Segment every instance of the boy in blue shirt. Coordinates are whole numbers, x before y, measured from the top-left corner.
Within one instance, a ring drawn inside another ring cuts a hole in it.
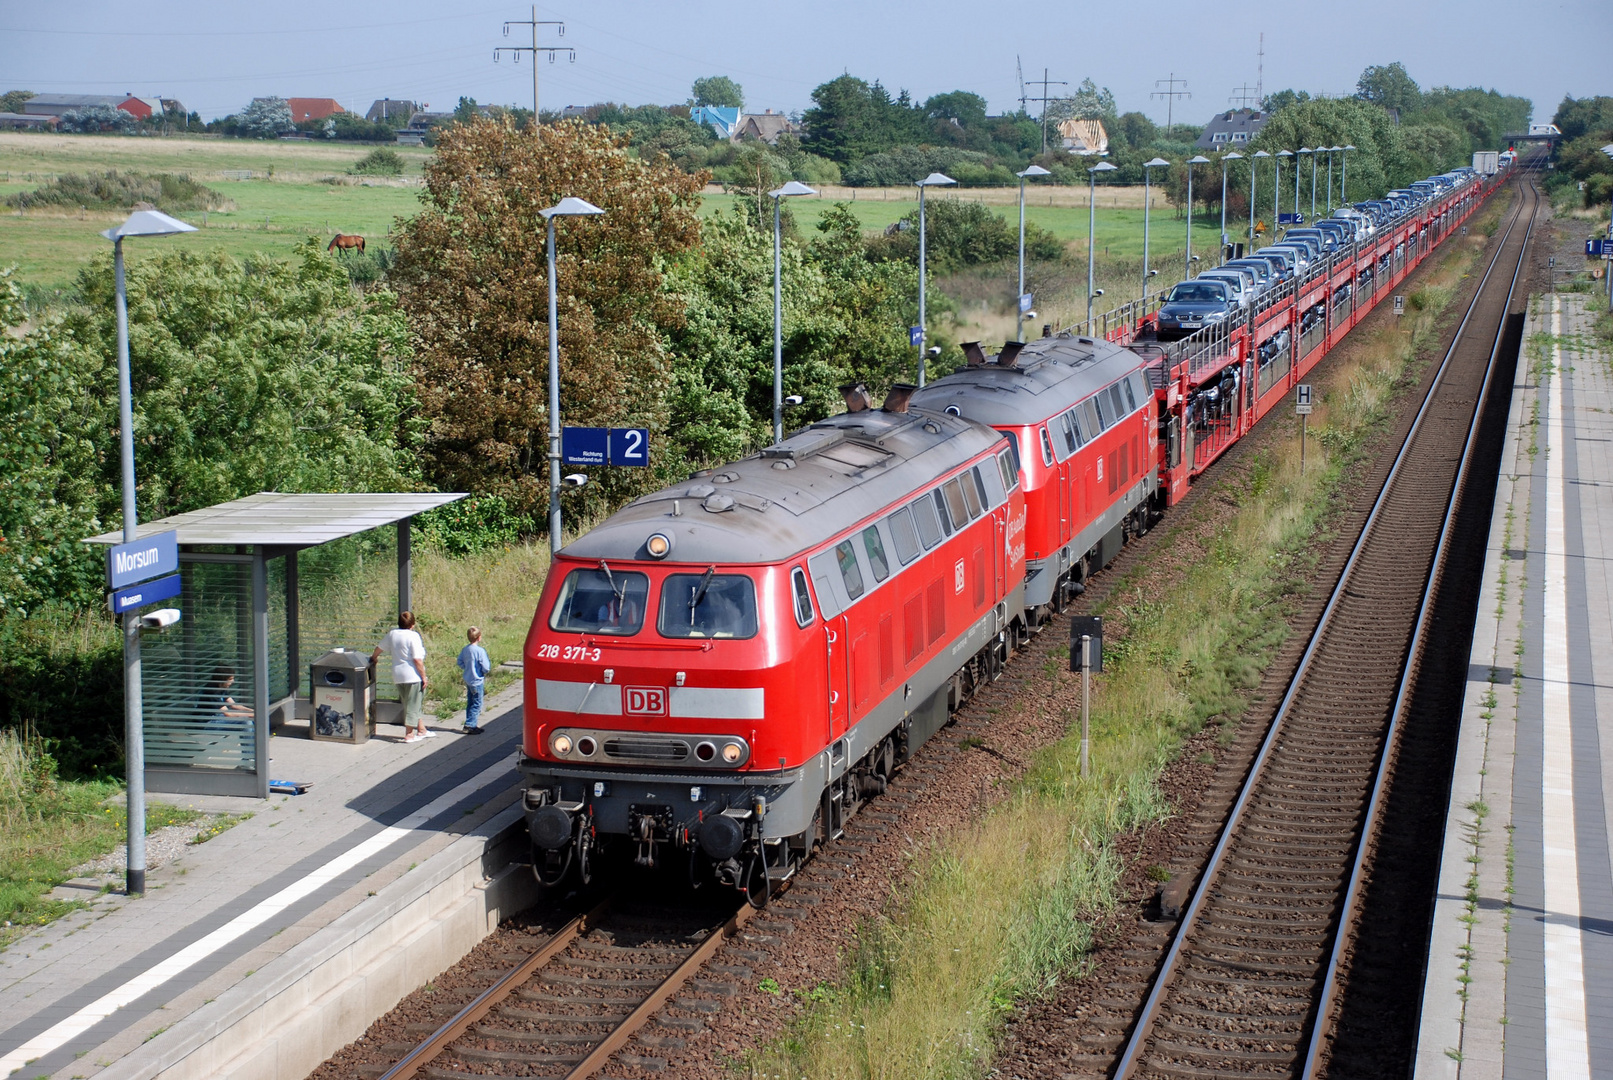
[[[478,723],[483,704],[485,676],[491,671],[489,655],[480,644],[481,632],[478,627],[470,627],[467,632],[468,644],[458,653],[457,664],[462,671],[466,690],[466,708],[463,734],[478,734],[483,730]]]

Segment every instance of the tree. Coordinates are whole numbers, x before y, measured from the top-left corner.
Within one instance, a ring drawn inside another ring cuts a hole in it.
[[[667,334],[682,321],[682,308],[662,289],[666,266],[698,241],[697,205],[706,174],[685,175],[665,160],[637,159],[627,151],[627,137],[576,120],[519,132],[509,123],[482,119],[442,130],[426,175],[419,213],[400,224],[393,275],[416,336],[418,396],[428,430],[422,455],[428,476],[447,487],[504,496],[519,513],[537,515],[548,502],[547,296],[544,209],[571,195],[604,209],[604,216],[556,220],[562,404],[567,424],[646,427],[666,432]],[[637,470],[615,470],[574,498],[593,511],[654,481]]]
[[[928,118],[966,128],[983,126],[987,119],[987,101],[976,93],[958,90],[932,96],[923,104],[923,111]]]
[[[1047,103],[1049,119],[1055,123],[1068,119],[1095,119],[1103,121],[1106,127],[1111,126],[1117,117],[1117,109],[1114,97],[1107,87],[1100,88],[1089,78],[1085,78],[1070,96],[1053,100]]]
[[[1118,117],[1110,133],[1112,140],[1117,139],[1127,147],[1138,150],[1152,146],[1159,136],[1159,129],[1145,114],[1138,112],[1129,112]]]
[[[236,117],[236,126],[241,133],[251,137],[264,138],[274,138],[295,130],[295,125],[289,105],[285,99],[277,97],[256,98]]]
[[[1421,103],[1422,94],[1418,85],[1410,76],[1402,63],[1397,61],[1385,66],[1371,65],[1364,70],[1357,83],[1357,98],[1403,113],[1416,109]]]
[[[90,133],[113,132],[124,134],[132,132],[139,124],[130,113],[112,106],[98,105],[68,111],[61,116],[57,125],[57,131],[73,133]]]
[[[895,101],[879,82],[869,83],[848,74],[816,87],[812,94],[815,105],[802,116],[807,131],[802,145],[808,150],[847,166],[866,155],[890,150],[907,143],[919,141],[925,130],[925,118],[921,110],[912,108],[905,91]]]
[[[1285,89],[1266,96],[1263,103],[1264,110],[1269,113],[1275,113],[1291,106],[1311,100],[1311,96],[1307,91],[1301,90]]]
[[[453,122],[457,124],[470,124],[480,118],[481,114],[476,100],[472,97],[461,96],[452,114]]]
[[[926,206],[927,264],[934,273],[946,273],[966,267],[998,262],[1016,256],[1018,241],[1017,230],[1002,217],[980,204],[953,199],[935,199]],[[870,256],[876,259],[899,259],[917,265],[918,211],[914,209],[899,220],[905,227],[889,229],[883,236],[868,241]],[[1042,261],[1056,260],[1064,253],[1065,245],[1048,231],[1032,223],[1026,225],[1026,253],[1029,258]]]
[[[0,95],[0,112],[22,113],[26,101],[36,96],[34,92],[26,90],[11,90]]]
[[[744,99],[742,87],[728,76],[715,75],[696,79],[693,83],[691,90],[692,96],[690,104],[696,106],[744,108]]]

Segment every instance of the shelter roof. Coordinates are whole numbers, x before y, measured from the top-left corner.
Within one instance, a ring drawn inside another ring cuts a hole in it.
[[[137,538],[176,529],[180,545],[279,545],[307,547],[332,541],[396,522],[466,497],[465,493],[292,494],[265,492],[202,509],[139,524]],[[90,537],[83,542],[111,545],[123,542],[121,530]]]

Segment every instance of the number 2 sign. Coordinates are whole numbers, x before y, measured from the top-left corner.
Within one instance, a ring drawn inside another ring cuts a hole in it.
[[[645,467],[649,466],[648,453],[649,434],[648,429],[638,428],[611,428],[609,438],[609,464],[620,466],[638,466]]]

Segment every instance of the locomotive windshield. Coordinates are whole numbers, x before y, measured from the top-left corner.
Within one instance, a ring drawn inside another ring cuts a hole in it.
[[[708,574],[672,574],[663,582],[657,628],[662,636],[678,638],[750,638],[756,634],[758,625],[754,585],[750,578],[742,575]]]
[[[550,621],[551,628],[557,631],[617,635],[636,634],[642,626],[648,591],[648,576],[642,573],[602,569],[579,569],[571,571],[563,584]]]

